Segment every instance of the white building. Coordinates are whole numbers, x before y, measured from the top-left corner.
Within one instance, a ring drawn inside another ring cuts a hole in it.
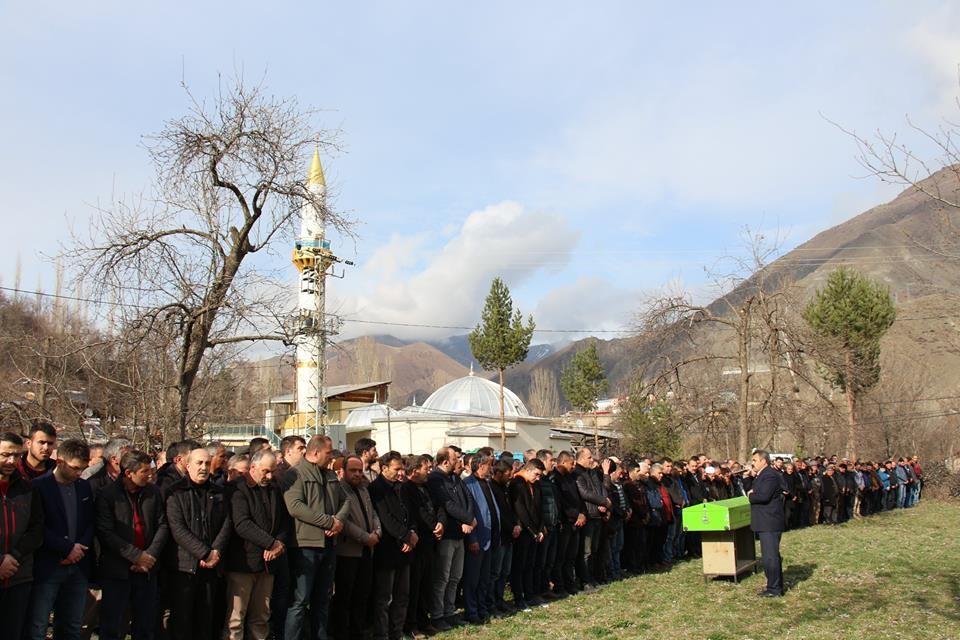
[[[501,448],[499,385],[489,380],[471,374],[440,387],[420,406],[411,406],[399,411],[389,410],[385,405],[373,405],[354,410],[346,421],[348,448],[352,450],[354,443],[361,437],[373,437],[380,451],[396,450],[402,453],[435,453],[443,445],[455,445],[469,452],[488,445],[499,452]],[[569,447],[570,437],[553,431],[551,419],[532,416],[519,398],[510,389],[504,389],[504,407],[507,449],[516,453],[529,449],[550,449],[558,451]]]

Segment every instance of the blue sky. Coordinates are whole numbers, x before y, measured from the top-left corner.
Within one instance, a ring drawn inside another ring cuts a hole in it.
[[[18,253],[23,263],[22,287],[52,290],[53,266],[42,258],[69,240],[69,227],[85,229],[94,204],[147,188],[152,170],[138,140],[187,108],[181,78],[200,96],[214,93],[218,75],[264,78],[271,91],[323,110],[319,125],[339,130],[343,153],[323,160],[338,206],[360,218],[359,241],[337,249],[358,265],[333,285],[334,306],[348,318],[442,325],[473,325],[492,276],[504,276],[522,310],[534,313],[541,328],[612,330],[626,328],[642,294],[667,286],[709,296],[704,270],[724,255],[741,253],[743,226],[784,238],[783,250],[892,196],[899,190],[860,178],[854,145],[823,116],[863,132],[906,130],[905,115],[933,128],[957,110],[960,15],[948,2],[808,2],[791,8],[784,3],[498,2],[229,3],[17,2],[0,2],[3,219],[0,276],[10,286]],[[444,331],[348,323],[347,335],[368,332],[435,339]]]

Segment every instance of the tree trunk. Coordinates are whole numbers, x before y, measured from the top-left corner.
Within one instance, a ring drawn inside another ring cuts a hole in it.
[[[749,406],[750,376],[749,365],[749,311],[747,310],[743,315],[742,323],[739,328],[738,345],[738,358],[740,370],[738,425],[737,451],[736,456],[741,460],[749,460],[749,420],[748,416]]]
[[[498,369],[499,375],[499,379],[500,393],[499,397],[500,407],[500,418],[501,440],[501,451],[506,451],[505,413],[504,406],[504,370],[502,369]]]
[[[853,378],[853,367],[851,354],[848,350],[845,358],[846,370],[845,389],[847,398],[848,418],[848,436],[846,450],[846,457],[851,460],[855,460],[856,456],[856,420],[855,409],[856,405],[855,393],[851,387],[851,382]]]
[[[594,411],[593,421],[594,425],[594,453],[598,453],[599,451],[598,423],[598,416],[596,415],[596,411]]]

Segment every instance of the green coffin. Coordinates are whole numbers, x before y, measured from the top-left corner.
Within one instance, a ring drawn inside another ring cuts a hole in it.
[[[751,518],[749,499],[744,496],[734,498],[713,502],[708,502],[690,506],[682,510],[682,523],[684,531],[728,531],[750,526]]]

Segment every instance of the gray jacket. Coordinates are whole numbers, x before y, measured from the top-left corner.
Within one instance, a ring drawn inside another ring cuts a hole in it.
[[[378,538],[382,538],[382,532],[380,520],[373,506],[367,486],[362,485],[356,489],[349,485],[344,484],[343,489],[350,497],[350,509],[347,519],[343,521],[344,527],[337,540],[336,552],[338,556],[351,557],[361,557],[367,542],[374,532]],[[363,510],[365,510],[367,516],[365,521]]]
[[[294,534],[291,539],[292,546],[312,548],[322,548],[335,541],[331,538],[327,538],[324,531],[333,528],[334,518],[346,523],[351,507],[351,498],[347,495],[333,471],[324,469],[304,458],[298,464],[287,472],[284,477],[284,501],[294,524]]]

